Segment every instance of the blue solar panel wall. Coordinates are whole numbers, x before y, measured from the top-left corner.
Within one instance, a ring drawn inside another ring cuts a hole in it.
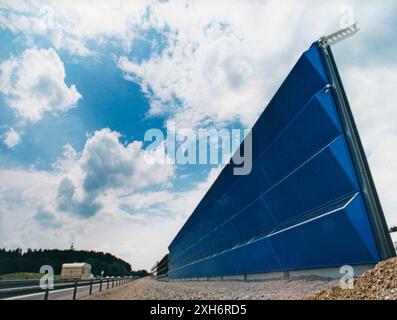
[[[233,164],[227,165],[173,241],[169,247],[169,279],[236,275],[276,271],[374,263],[385,257],[380,251],[366,197],[363,193],[363,184],[357,175],[356,159],[346,133],[346,129],[336,100],[334,81],[325,61],[324,53],[318,42],[303,54],[252,129],[253,165],[251,174],[244,176],[233,175]]]

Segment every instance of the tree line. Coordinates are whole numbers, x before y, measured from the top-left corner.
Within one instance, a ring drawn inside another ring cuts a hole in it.
[[[91,271],[93,275],[100,275],[103,270],[105,276],[118,276],[131,275],[144,276],[148,273],[144,270],[132,271],[129,263],[109,253],[71,249],[67,250],[51,249],[29,249],[24,252],[19,248],[12,250],[0,249],[0,274],[20,272],[30,272],[37,273],[42,265],[48,265],[52,266],[54,270],[54,274],[61,274],[62,263],[85,262],[91,265]]]

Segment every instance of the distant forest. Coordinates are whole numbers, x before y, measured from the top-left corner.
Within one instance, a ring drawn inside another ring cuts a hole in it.
[[[41,265],[51,265],[54,269],[54,274],[61,274],[62,263],[85,262],[91,265],[93,275],[100,275],[102,270],[104,271],[104,276],[113,276],[132,275],[143,276],[147,275],[146,270],[132,271],[129,263],[109,253],[69,249],[70,250],[46,249],[41,249],[35,250],[29,249],[25,252],[20,249],[10,250],[0,249],[0,274],[20,272],[31,272],[38,273]]]

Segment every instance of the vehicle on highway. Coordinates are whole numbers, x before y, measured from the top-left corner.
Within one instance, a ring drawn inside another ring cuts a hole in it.
[[[76,281],[83,280],[87,280],[91,279],[91,265],[87,263],[66,263],[62,265],[62,268],[60,278],[62,280],[78,280]]]

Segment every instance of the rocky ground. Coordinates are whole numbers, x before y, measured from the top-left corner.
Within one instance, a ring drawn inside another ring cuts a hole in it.
[[[343,289],[337,283],[328,290],[324,290],[317,294],[309,297],[309,299],[322,300],[397,300],[397,258],[394,258],[387,261],[379,263],[375,268],[366,272],[354,281],[353,288],[349,290]]]
[[[326,280],[318,279],[306,280],[302,279],[290,280],[272,280],[252,282],[230,281],[216,281],[168,282],[156,281],[150,278],[144,278],[129,283],[118,288],[110,289],[88,297],[85,299],[136,300],[154,300],[161,299],[172,300],[205,299],[212,300],[216,299],[247,300],[290,299],[299,299],[329,287],[333,284]]]
[[[342,289],[338,281],[331,281],[320,278],[305,278],[285,280],[271,280],[251,282],[235,281],[207,281],[173,282],[157,281],[150,278],[143,278],[118,287],[88,296],[84,299],[119,300],[154,300],[163,299],[168,300],[199,299],[261,300],[276,299],[280,300],[297,299],[323,300],[362,299],[379,300],[377,299],[397,300],[397,257],[378,264],[374,269],[368,271],[354,281],[353,289]]]

